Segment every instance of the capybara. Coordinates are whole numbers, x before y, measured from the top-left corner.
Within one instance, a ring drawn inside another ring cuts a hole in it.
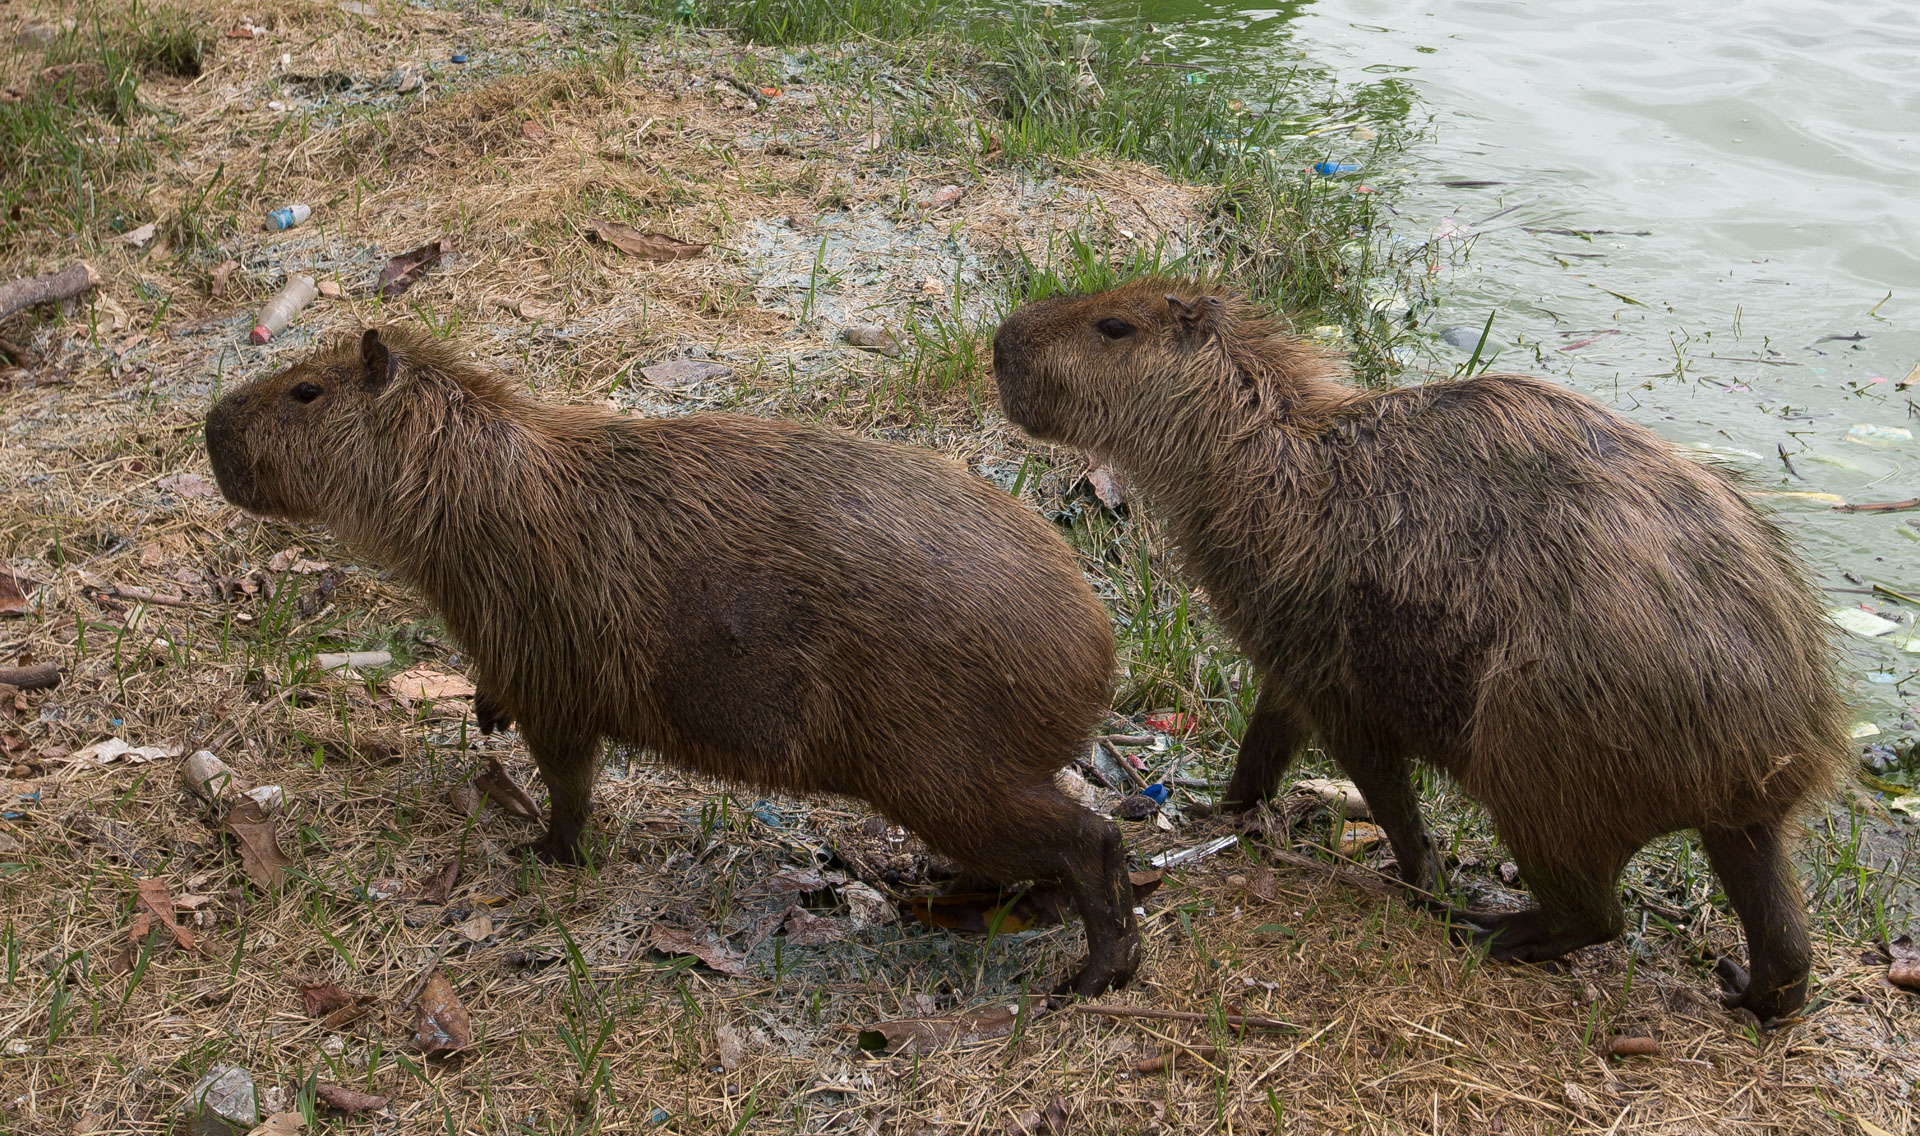
[[[1493,374],[1382,391],[1356,390],[1323,354],[1283,334],[1241,299],[1195,282],[1148,279],[1099,294],[1054,298],[1017,308],[995,335],[993,369],[1007,417],[1036,437],[1087,449],[1123,471],[1167,521],[1186,563],[1262,681],[1222,805],[1244,809],[1268,797],[1309,735],[1353,778],[1388,835],[1405,881],[1434,895],[1441,885],[1410,777],[1414,757],[1444,770],[1486,807],[1539,905],[1520,913],[1447,912],[1498,959],[1545,960],[1622,933],[1618,878],[1630,856],[1659,834],[1695,828],[1747,934],[1751,974],[1723,966],[1737,1003],[1770,1020],[1803,1005],[1810,962],[1804,900],[1787,855],[1800,811],[1832,787],[1847,759],[1847,736],[1824,613],[1781,533],[1750,506],[1728,476],[1682,458],[1670,444],[1585,397],[1531,377]]]
[[[1123,984],[1137,967],[1141,948],[1118,828],[1060,793],[1051,775],[1073,760],[1104,705],[1115,665],[1110,624],[1067,547],[1042,519],[943,457],[811,426],[721,414],[644,421],[597,408],[544,405],[420,333],[379,328],[225,395],[207,417],[206,440],[221,493],[243,509],[296,522],[317,522],[421,592],[471,657],[483,725],[516,721],[550,791],[550,824],[534,851],[565,862],[579,857],[602,739],[644,747],[700,774],[777,789],[860,797],[980,878],[1064,883],[1085,923],[1090,957],[1065,987],[1085,995]]]

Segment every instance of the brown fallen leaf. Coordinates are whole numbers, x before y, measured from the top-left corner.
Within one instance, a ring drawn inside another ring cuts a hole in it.
[[[191,932],[179,924],[175,917],[175,906],[166,880],[155,878],[144,878],[136,881],[137,901],[136,909],[150,915],[169,931],[178,945],[185,950],[197,950],[197,944]],[[135,939],[142,940],[146,937],[144,929]]]
[[[456,925],[455,930],[464,937],[473,942],[483,942],[494,934],[495,927],[491,916],[483,912],[472,916]]]
[[[345,1007],[351,1006],[366,1000],[370,1000],[368,996],[352,994],[332,982],[299,983],[303,999],[304,1012],[310,1018],[324,1018]]]
[[[1056,1093],[1051,1100],[1045,1110],[1030,1110],[1014,1120],[1010,1132],[1016,1136],[1065,1136],[1069,1131],[1069,1111],[1064,1098]]]
[[[427,980],[420,993],[417,1005],[417,1016],[413,1045],[427,1054],[456,1052],[472,1046],[472,1026],[466,1009],[445,977],[437,969]]]
[[[1144,899],[1157,890],[1164,878],[1164,871],[1156,869],[1142,872],[1129,872],[1129,881],[1133,889],[1136,902]]]
[[[787,868],[753,884],[743,895],[807,894],[827,888],[830,883],[819,872],[808,869]]]
[[[473,786],[511,815],[523,819],[540,820],[540,812],[536,803],[517,783],[496,757],[490,760],[488,769],[473,779]]]
[[[1648,1037],[1619,1035],[1611,1038],[1608,1044],[1608,1052],[1614,1057],[1637,1056],[1658,1056],[1661,1052],[1661,1047],[1655,1039]]]
[[[523,122],[521,126],[521,134],[524,139],[531,141],[540,141],[548,138],[548,131],[537,122],[530,119]]]
[[[729,1072],[736,1070],[744,1059],[745,1053],[745,1038],[741,1031],[731,1025],[722,1025],[716,1028],[716,1048],[719,1061],[723,1069]]]
[[[217,495],[218,491],[214,485],[199,474],[190,472],[183,472],[158,479],[155,484],[180,496],[192,499],[209,498]]]
[[[19,615],[28,612],[27,599],[36,585],[34,581],[4,565],[0,565],[0,615]]]
[[[412,667],[387,679],[382,686],[404,705],[410,706],[419,701],[435,701],[451,698],[472,698],[476,692],[473,684],[466,678],[425,667]]]
[[[477,817],[482,807],[481,795],[472,783],[462,783],[452,786],[448,791],[449,801],[460,815],[469,818]]]
[[[1137,1075],[1149,1075],[1180,1068],[1198,1066],[1202,1061],[1209,1062],[1217,1060],[1217,1050],[1209,1046],[1194,1046],[1192,1047],[1170,1049],[1156,1056],[1142,1059],[1134,1063],[1133,1072]]]
[[[246,1136],[295,1136],[305,1124],[302,1114],[294,1112],[278,1112],[267,1117],[264,1122],[251,1130]]]
[[[461,860],[457,857],[425,876],[408,898],[420,903],[445,904],[458,881],[461,869]]]
[[[589,221],[597,238],[630,255],[653,261],[674,261],[697,257],[705,251],[706,245],[687,242],[659,233],[642,232],[628,225],[595,217]]]
[[[279,881],[283,869],[296,863],[283,853],[278,843],[276,823],[266,813],[259,803],[251,799],[241,799],[228,813],[222,827],[238,844],[243,867],[251,881],[261,890],[271,890]]]
[[[445,254],[454,250],[451,238],[449,234],[435,241],[427,243],[405,254],[391,258],[379,275],[375,293],[382,298],[396,296],[408,289],[427,271],[436,265]]]
[[[968,892],[916,897],[911,900],[911,914],[924,925],[973,934],[997,933],[1007,934],[1062,922],[1062,913],[1067,903],[1065,894],[1054,889],[1035,887],[1011,898],[997,892]]]
[[[315,1088],[316,1100],[339,1112],[354,1113],[377,1111],[387,1109],[391,1098],[358,1091],[327,1083],[318,1083]]]
[[[210,298],[218,299],[226,292],[231,274],[240,267],[239,261],[229,259],[214,268],[210,275],[210,283],[209,292]]]
[[[858,1033],[858,1047],[869,1052],[886,1051],[891,1053],[926,1052],[944,1044],[966,1044],[1005,1036],[1011,1033],[1020,1018],[1021,1002],[1015,1001],[994,1004],[964,1013],[891,1020],[872,1024]]]
[[[785,922],[785,935],[788,942],[800,946],[816,946],[845,941],[849,937],[843,920],[817,916],[796,905],[788,910]]]
[[[1896,985],[1909,990],[1920,990],[1920,945],[1916,945],[1910,936],[1904,934],[1888,943],[1888,952],[1892,959],[1888,974],[1888,980]]]
[[[1277,899],[1277,888],[1274,874],[1270,868],[1262,865],[1252,868],[1247,874],[1246,891],[1261,901],[1271,903]]]
[[[728,950],[724,943],[710,932],[694,933],[683,929],[657,925],[651,931],[650,944],[655,951],[672,956],[693,956],[713,970],[732,977],[745,977],[748,972],[742,961]]]

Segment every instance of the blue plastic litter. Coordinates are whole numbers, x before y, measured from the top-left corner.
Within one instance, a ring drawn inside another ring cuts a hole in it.
[[[1158,804],[1165,804],[1169,796],[1169,790],[1164,784],[1156,783],[1148,785],[1141,791],[1141,795],[1151,798]]]
[[[1311,167],[1315,173],[1328,177],[1357,172],[1361,169],[1361,165],[1326,161],[1322,161]]]
[[[762,800],[755,803],[750,810],[753,815],[771,828],[778,829],[784,829],[784,820],[767,801]]]
[[[451,62],[455,64],[465,64],[468,60],[468,54],[461,52],[456,52],[451,55]]]
[[[669,1114],[664,1110],[656,1109],[652,1113],[649,1119],[650,1123],[657,1126],[666,1123],[670,1118]]]

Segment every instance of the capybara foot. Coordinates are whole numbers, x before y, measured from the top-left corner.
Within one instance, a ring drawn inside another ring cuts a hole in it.
[[[1806,979],[1764,991],[1753,984],[1748,971],[1730,957],[1723,956],[1716,962],[1715,972],[1727,989],[1722,998],[1723,1006],[1730,1010],[1746,1009],[1764,1024],[1795,1016],[1805,1003],[1808,991]]]
[[[1107,962],[1097,961],[1090,956],[1079,970],[1056,986],[1051,993],[1051,998],[1057,1001],[1076,996],[1086,998],[1096,997],[1108,991],[1125,988],[1137,968],[1137,960],[1126,962],[1113,961]]]
[[[1582,928],[1557,925],[1539,907],[1516,912],[1480,912],[1458,909],[1448,909],[1456,939],[1487,948],[1489,956],[1497,961],[1534,963],[1554,960],[1577,948],[1613,938],[1615,933],[1603,928]]]
[[[578,838],[570,839],[559,839],[550,831],[541,838],[518,845],[514,850],[516,856],[530,854],[544,862],[558,865],[575,866],[584,863],[584,842]]]
[[[512,725],[513,721],[512,715],[495,699],[487,691],[476,691],[474,699],[474,710],[479,729],[483,735],[491,735]]]

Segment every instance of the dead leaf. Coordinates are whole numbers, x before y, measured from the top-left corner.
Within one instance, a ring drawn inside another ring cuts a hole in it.
[[[240,267],[239,262],[230,258],[214,268],[210,275],[210,283],[209,292],[210,298],[220,298],[227,289],[231,274]]]
[[[745,977],[748,972],[740,959],[729,951],[723,942],[710,932],[694,933],[683,929],[657,925],[652,929],[650,946],[660,953],[673,956],[693,956],[715,971],[733,977]]]
[[[318,1083],[315,1088],[316,1099],[334,1110],[345,1113],[356,1113],[385,1110],[390,1102],[390,1098],[362,1092],[327,1083]]]
[[[1611,1038],[1608,1044],[1608,1052],[1614,1057],[1637,1056],[1658,1056],[1661,1052],[1661,1047],[1655,1039],[1649,1037],[1620,1035]]]
[[[422,988],[417,1005],[418,1015],[412,1043],[424,1053],[456,1052],[472,1046],[472,1031],[468,1013],[445,977],[436,970],[428,979]]]
[[[218,488],[199,474],[190,472],[183,472],[158,479],[156,483],[158,487],[187,498],[209,498],[218,495]]]
[[[464,937],[473,942],[483,942],[493,935],[495,928],[491,916],[483,912],[472,917],[456,925],[456,931]]]
[[[1016,1119],[1011,1131],[1017,1136],[1065,1136],[1069,1131],[1069,1110],[1063,1098],[1056,1093],[1045,1110],[1031,1110]]]
[[[89,761],[103,765],[123,759],[129,764],[142,764],[157,760],[179,758],[184,750],[183,745],[135,747],[120,738],[107,738],[82,748],[74,753],[71,760],[75,762]]]
[[[630,226],[596,217],[589,222],[599,240],[612,245],[624,253],[653,261],[674,261],[697,257],[706,249],[706,245],[686,242],[663,234],[639,231]]]
[[[387,679],[383,685],[386,690],[404,705],[410,706],[419,701],[434,701],[450,698],[472,698],[475,693],[474,685],[463,677],[442,672],[426,667],[413,667]]]
[[[453,251],[452,238],[448,235],[421,246],[405,254],[391,258],[379,275],[376,292],[379,297],[386,298],[398,295],[412,286],[428,270],[435,266],[445,254]]]
[[[829,881],[816,871],[797,868],[787,868],[755,883],[745,895],[809,894],[829,887]]]
[[[36,585],[34,581],[13,571],[10,567],[0,566],[0,615],[24,615],[28,610],[27,598]]]
[[[460,858],[454,858],[424,878],[409,898],[417,902],[432,904],[445,904],[458,881],[461,867]]]
[[[222,829],[238,843],[243,867],[251,881],[261,890],[271,890],[278,882],[283,869],[296,863],[282,852],[277,840],[277,826],[256,801],[242,798],[228,813]]]
[[[156,224],[151,222],[119,235],[116,239],[136,248],[144,246],[154,237],[156,230]]]
[[[1347,821],[1343,823],[1338,843],[1338,850],[1342,856],[1354,857],[1367,850],[1380,844],[1386,840],[1386,831],[1379,826],[1367,822]]]
[[[1888,950],[1892,959],[1887,978],[1894,984],[1909,990],[1920,990],[1920,945],[1916,945],[1910,936],[1903,934],[1889,943]]]
[[[695,383],[726,376],[732,372],[729,366],[708,361],[692,360],[677,360],[641,368],[641,375],[649,382],[659,386],[674,388],[688,387]]]
[[[511,815],[522,819],[537,820],[541,817],[536,803],[517,783],[497,758],[492,758],[487,770],[474,778],[472,784],[477,789]]]
[[[161,863],[163,856],[130,826],[122,822],[90,813],[75,810],[62,817],[61,824],[70,834],[86,839],[107,855],[139,868],[144,868]]]
[[[1035,887],[1010,899],[998,892],[973,892],[915,897],[911,902],[911,914],[924,925],[966,933],[984,934],[991,930],[1002,935],[1062,922],[1062,911],[1067,902],[1064,894],[1054,889]]]
[[[462,816],[472,818],[478,815],[482,807],[481,793],[470,783],[462,783],[453,786],[448,790],[449,801]]]
[[[530,119],[523,122],[521,128],[521,134],[524,139],[531,141],[540,141],[548,138],[548,131],[539,123]]]
[[[235,25],[227,30],[224,34],[226,38],[243,39],[251,39],[256,38],[259,29],[249,23],[243,22]]]
[[[785,934],[788,942],[801,946],[818,946],[836,942],[844,942],[847,938],[847,929],[842,920],[816,916],[798,906],[789,909],[785,923]]]
[[[327,562],[308,559],[302,555],[305,550],[297,545],[275,554],[268,562],[268,570],[275,572],[290,572],[307,575],[317,574],[331,567]]]
[[[1164,871],[1156,869],[1142,872],[1129,872],[1129,881],[1133,889],[1136,902],[1144,899],[1158,889],[1164,877]]]
[[[1118,472],[1112,468],[1098,463],[1090,463],[1084,475],[1101,504],[1109,509],[1116,509],[1126,502],[1126,487]]]
[[[301,1114],[294,1112],[279,1112],[268,1116],[264,1122],[250,1131],[247,1136],[295,1136],[304,1125],[305,1121]]]
[[[1020,1002],[995,1003],[966,1013],[884,1021],[869,1026],[858,1034],[858,1045],[863,1050],[895,1053],[926,1052],[944,1044],[966,1044],[1005,1036],[1012,1032],[1020,1016]]]
[[[716,1045],[719,1061],[724,1070],[731,1072],[738,1068],[745,1056],[745,1038],[739,1030],[729,1025],[722,1025],[716,1028]]]
[[[1263,865],[1252,868],[1247,874],[1246,891],[1264,902],[1271,903],[1278,897],[1274,873],[1270,868]]]
[[[175,917],[175,906],[166,880],[155,878],[144,878],[136,881],[137,893],[137,910],[143,911],[159,921],[170,933],[181,948],[188,950],[197,950],[197,944],[191,932],[179,924]],[[137,941],[146,938],[143,932],[135,937]]]
[[[365,1000],[369,1000],[367,996],[353,994],[330,982],[299,983],[303,999],[304,1012],[310,1018],[324,1018],[345,1007],[351,1006]]]

